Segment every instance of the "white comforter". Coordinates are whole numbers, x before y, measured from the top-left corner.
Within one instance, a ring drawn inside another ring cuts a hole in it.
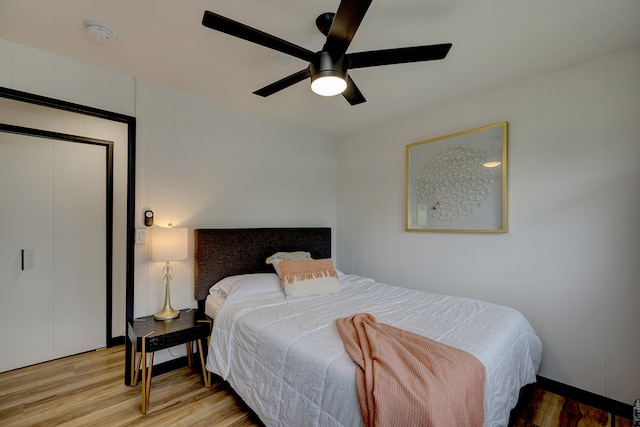
[[[286,301],[282,290],[266,288],[263,293],[249,292],[230,295],[216,313],[206,368],[226,380],[267,426],[360,426],[361,420],[355,385],[355,365],[346,354],[335,324],[335,319],[363,312],[371,313],[378,321],[426,336],[469,352],[485,365],[485,427],[507,426],[510,411],[517,403],[519,388],[533,381],[541,360],[541,342],[525,318],[516,310],[476,300],[431,294],[387,285],[360,276],[346,275],[339,278],[343,289],[340,294],[318,296]]]

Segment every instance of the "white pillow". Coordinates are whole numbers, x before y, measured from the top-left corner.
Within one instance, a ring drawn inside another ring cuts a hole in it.
[[[218,301],[223,300],[234,294],[251,295],[255,295],[276,290],[280,292],[281,286],[281,282],[278,276],[273,273],[258,273],[254,274],[249,274],[230,276],[223,279],[210,288],[209,293],[215,297]]]

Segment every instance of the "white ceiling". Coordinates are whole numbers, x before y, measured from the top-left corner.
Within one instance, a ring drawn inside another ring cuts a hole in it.
[[[453,46],[446,59],[437,61],[385,66],[351,70],[350,74],[366,98],[366,103],[351,107],[342,97],[323,98],[312,93],[307,80],[266,98],[253,95],[253,91],[306,67],[303,61],[201,26],[203,10],[210,10],[314,51],[321,49],[324,39],[315,27],[315,17],[324,12],[337,10],[338,0],[0,0],[0,38],[12,41],[194,95],[236,109],[288,122],[335,137],[341,137],[389,119],[536,76],[590,59],[632,47],[640,43],[640,0],[374,0],[347,52],[351,52],[451,42]],[[115,31],[116,39],[110,43],[100,43],[88,37],[83,24],[85,20],[99,20]]]

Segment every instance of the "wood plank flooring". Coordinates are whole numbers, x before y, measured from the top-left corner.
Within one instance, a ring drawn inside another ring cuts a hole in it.
[[[140,414],[141,396],[141,386],[129,387],[124,384],[124,345],[112,348],[91,352],[0,374],[0,426],[8,426],[170,426],[197,426],[230,427],[260,426],[259,421],[223,382],[215,382],[209,390],[203,386],[202,376],[196,370],[186,367],[177,369],[153,378],[151,390],[150,407],[147,415]]]
[[[522,389],[518,404],[512,411],[509,427],[632,427],[630,408],[628,417],[622,417],[612,413],[560,395],[541,388],[537,385],[529,385]]]
[[[124,384],[124,345],[87,353],[0,374],[0,426],[24,426],[189,426],[236,427],[263,426],[260,422],[224,382],[214,380],[211,388],[205,388],[200,373],[187,366],[153,377],[149,411],[145,416],[140,413],[140,385],[129,387]],[[593,426],[616,427],[631,427],[630,421],[590,407],[569,401],[561,397],[532,386],[524,392],[517,408],[513,411],[511,427],[589,427]]]

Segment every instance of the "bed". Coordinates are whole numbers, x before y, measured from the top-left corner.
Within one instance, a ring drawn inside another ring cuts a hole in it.
[[[346,353],[343,342],[336,328],[336,319],[359,313],[372,313],[380,322],[424,336],[470,353],[481,362],[485,370],[483,405],[485,426],[507,426],[511,409],[516,405],[521,387],[534,381],[541,359],[542,348],[540,340],[522,314],[510,308],[476,300],[426,293],[380,283],[370,278],[338,272],[339,293],[292,299],[285,298],[272,266],[265,263],[266,258],[277,252],[308,251],[313,259],[331,258],[331,228],[255,228],[251,229],[195,229],[195,292],[199,307],[214,319],[207,359],[207,370],[226,381],[267,426],[361,426],[362,420],[356,389],[356,366]]]

